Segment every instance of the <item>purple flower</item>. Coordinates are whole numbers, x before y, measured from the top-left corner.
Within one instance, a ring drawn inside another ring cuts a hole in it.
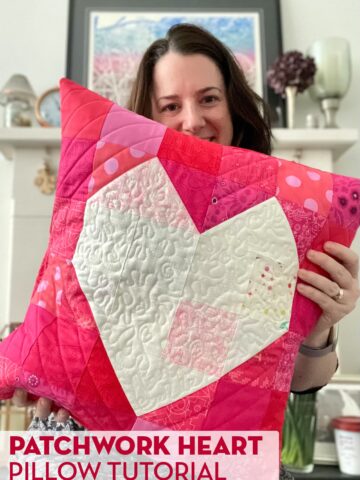
[[[302,92],[308,88],[314,82],[314,78],[316,71],[316,67],[314,59],[309,56],[304,57],[301,52],[294,50],[286,53],[277,58],[275,62],[270,67],[267,73],[267,80],[270,87],[277,93],[285,97],[285,88],[288,86],[296,86],[298,92]]]

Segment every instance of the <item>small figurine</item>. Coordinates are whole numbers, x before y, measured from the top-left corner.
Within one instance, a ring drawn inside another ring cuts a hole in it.
[[[39,187],[40,191],[44,194],[50,195],[54,193],[56,186],[56,176],[51,170],[48,164],[44,162],[44,166],[38,170],[38,173],[34,181],[34,184]]]

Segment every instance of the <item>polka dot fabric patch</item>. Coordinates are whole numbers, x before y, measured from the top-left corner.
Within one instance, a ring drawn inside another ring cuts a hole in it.
[[[110,181],[129,170],[153,157],[152,156],[138,149],[117,144],[107,143],[103,141],[98,141],[96,145],[96,150],[94,158],[94,169],[88,183],[88,192],[89,196],[93,195]]]
[[[298,267],[312,268],[305,255],[310,248],[321,250],[325,241],[332,240],[349,246],[360,223],[360,180],[332,174],[249,150],[215,144],[182,134],[127,110],[64,78],[61,85],[62,137],[60,165],[48,246],[37,277],[25,320],[19,328],[0,343],[0,398],[10,398],[16,388],[23,388],[36,397],[47,397],[66,409],[86,428],[100,430],[163,429],[186,430],[225,430],[272,429],[280,433],[294,365],[299,345],[315,324],[321,313],[316,305],[297,293],[296,287]]]
[[[333,176],[329,173],[324,172],[284,161],[279,160],[279,165],[277,181],[277,190],[276,195],[279,199],[291,201],[295,203],[301,208],[311,211],[325,217],[329,214],[332,205],[333,189]]]

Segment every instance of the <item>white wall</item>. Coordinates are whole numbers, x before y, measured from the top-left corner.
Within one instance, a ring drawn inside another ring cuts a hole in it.
[[[0,89],[12,74],[21,73],[27,76],[33,88],[38,95],[47,89],[57,85],[59,78],[65,74],[66,66],[66,48],[67,28],[68,0],[0,0]]]
[[[66,71],[66,51],[68,0],[0,0],[0,89],[13,73],[23,73],[28,77],[36,93],[39,94],[56,84]],[[284,50],[298,49],[304,52],[315,40],[330,36],[340,36],[348,39],[352,48],[353,77],[350,89],[342,103],[338,118],[339,124],[343,127],[360,129],[360,69],[359,36],[360,0],[281,0],[283,39]],[[360,306],[344,323],[343,330],[347,332],[353,343],[349,348],[353,355],[341,359],[343,371],[355,370],[360,374],[360,363],[354,368],[353,353],[358,351],[360,335]],[[360,141],[351,148],[335,166],[335,172],[360,177]],[[297,126],[302,127],[307,113],[319,113],[319,109],[305,93],[297,99]],[[360,235],[355,244],[356,251],[360,253]]]

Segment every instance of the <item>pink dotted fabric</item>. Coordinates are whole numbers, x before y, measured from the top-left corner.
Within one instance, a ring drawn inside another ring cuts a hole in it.
[[[153,157],[154,156],[145,152],[123,145],[110,143],[106,143],[102,140],[97,142],[94,160],[93,170],[88,183],[88,195],[90,196],[94,194],[103,187],[116,178]]]
[[[279,164],[277,188],[276,196],[281,200],[290,200],[298,204],[300,208],[312,211],[326,217],[330,211],[331,205],[333,182],[331,173],[322,172],[302,166],[302,168],[297,168],[297,164],[289,164],[288,162],[280,161]]]

